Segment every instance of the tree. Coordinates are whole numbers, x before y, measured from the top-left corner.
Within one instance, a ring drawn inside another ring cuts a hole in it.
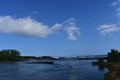
[[[120,52],[118,50],[112,49],[111,48],[111,52],[108,52],[108,62],[113,62],[120,61]]]
[[[10,50],[10,54],[15,57],[19,57],[20,56],[20,52],[16,50]]]
[[[100,64],[104,63],[104,59],[102,58],[98,58],[98,61]]]
[[[13,61],[15,58],[11,55],[3,51],[4,52],[0,52],[0,61]]]
[[[0,52],[0,61],[15,61],[20,59],[20,52],[16,50],[3,50],[1,51]]]

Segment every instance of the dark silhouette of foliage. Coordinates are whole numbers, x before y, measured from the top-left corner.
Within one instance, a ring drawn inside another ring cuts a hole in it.
[[[14,61],[18,60],[18,59],[20,56],[20,52],[16,50],[3,50],[1,51],[0,52],[0,61]]]
[[[37,59],[44,60],[53,60],[57,59],[50,56],[40,56],[42,57],[38,57]]]
[[[104,80],[118,80],[116,79],[119,75],[120,77],[120,52],[117,50],[113,49],[111,49],[110,53],[109,51],[107,56],[109,57],[107,58],[108,62],[106,64],[108,65],[106,66],[109,71],[104,75]]]
[[[100,63],[104,63],[104,59],[102,58],[98,58],[98,62]]]
[[[20,52],[16,50],[10,50],[11,53],[10,54],[15,57],[19,57],[20,56]]]
[[[0,61],[13,61],[14,59],[14,57],[7,53],[3,52],[1,53],[0,54]]]
[[[112,49],[111,48],[111,52],[108,52],[108,62],[115,62],[120,61],[120,52],[118,50]]]

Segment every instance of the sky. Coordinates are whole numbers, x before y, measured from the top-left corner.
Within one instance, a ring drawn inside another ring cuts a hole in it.
[[[71,56],[92,55],[102,55],[107,54],[107,52],[114,48],[120,50],[120,0],[0,0],[0,50],[5,49],[15,49],[20,51],[21,55],[28,56],[28,55],[33,56]]]

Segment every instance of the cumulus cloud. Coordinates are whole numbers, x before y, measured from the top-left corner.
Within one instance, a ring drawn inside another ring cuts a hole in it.
[[[80,33],[79,29],[76,25],[75,22],[74,22],[70,19],[66,21],[64,22],[66,23],[60,23],[62,24],[56,23],[52,26],[46,25],[43,23],[36,21],[36,20],[29,17],[21,18],[17,18],[17,19],[10,16],[0,16],[0,33],[7,34],[13,34],[23,36],[33,36],[42,38],[43,37],[47,37],[49,35],[55,34],[57,32],[61,29],[62,31],[65,27],[65,31],[68,35],[68,39],[71,40],[77,40],[76,34],[78,35]]]
[[[120,30],[120,26],[119,28],[118,25],[114,24],[108,25],[109,24],[106,24],[102,25],[96,29],[100,31],[101,35],[105,36],[109,34]]]
[[[59,24],[55,24],[55,25],[51,27],[47,27],[49,26],[42,23],[36,21],[36,20],[29,18],[31,17],[24,18],[20,18],[16,19],[11,17],[12,16],[1,16],[0,19],[0,33],[13,34],[24,36],[31,36],[44,37],[49,36],[47,35],[52,34],[61,27],[60,26]]]
[[[72,19],[68,19],[68,20],[64,22],[65,28],[65,30],[68,35],[67,39],[68,38],[70,40],[77,40],[77,36],[81,35],[80,34],[80,30],[76,25],[74,21],[75,21],[74,18],[70,18]]]

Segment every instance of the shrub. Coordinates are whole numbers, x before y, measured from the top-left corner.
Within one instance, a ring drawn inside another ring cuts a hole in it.
[[[0,52],[0,61],[13,61],[18,60],[19,56],[20,56],[20,52],[16,50],[3,50],[1,51]]]
[[[111,48],[111,52],[108,52],[108,62],[115,62],[120,61],[120,52],[118,50],[112,49]]]

